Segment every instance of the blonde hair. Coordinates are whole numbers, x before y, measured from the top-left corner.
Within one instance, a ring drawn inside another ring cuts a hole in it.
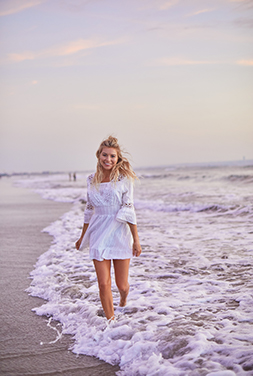
[[[113,168],[110,175],[110,180],[116,182],[120,175],[132,179],[138,179],[130,164],[127,158],[122,155],[122,151],[118,142],[117,138],[113,137],[114,136],[109,136],[108,138],[102,141],[96,153],[97,160],[97,169],[93,179],[93,183],[98,186],[102,181],[104,177],[103,173],[103,169],[100,162],[99,158],[102,151],[104,147],[107,147],[116,149],[118,159],[117,163]]]

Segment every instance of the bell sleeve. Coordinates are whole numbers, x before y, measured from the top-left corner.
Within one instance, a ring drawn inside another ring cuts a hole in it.
[[[137,222],[136,219],[136,215],[134,206],[133,197],[133,182],[129,179],[124,179],[126,180],[122,197],[122,204],[120,209],[117,214],[116,218],[118,221],[126,223],[127,222],[134,224],[138,223]]]
[[[89,195],[90,184],[91,176],[89,176],[87,180],[87,201],[86,206],[84,212],[84,223],[89,223],[92,216],[94,212],[94,208],[92,204],[91,203]]]

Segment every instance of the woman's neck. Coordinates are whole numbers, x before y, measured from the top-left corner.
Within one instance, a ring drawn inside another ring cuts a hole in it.
[[[110,177],[111,171],[104,171],[103,173],[103,177],[102,182],[110,182],[111,181]]]

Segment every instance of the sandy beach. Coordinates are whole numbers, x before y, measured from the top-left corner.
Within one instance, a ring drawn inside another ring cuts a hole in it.
[[[119,367],[113,367],[95,358],[82,355],[78,357],[69,350],[72,342],[71,336],[63,335],[61,339],[55,343],[49,343],[55,340],[57,333],[47,325],[48,318],[38,316],[30,310],[43,304],[43,300],[29,296],[25,291],[31,283],[29,276],[38,257],[49,248],[52,238],[41,230],[59,217],[70,208],[70,204],[64,204],[42,199],[36,194],[26,189],[13,187],[13,179],[3,178],[0,181],[0,209],[1,256],[0,271],[1,295],[1,319],[0,354],[0,375],[67,375],[71,376],[88,375],[114,375]]]

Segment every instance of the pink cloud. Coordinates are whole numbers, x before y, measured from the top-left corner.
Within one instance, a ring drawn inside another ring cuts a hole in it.
[[[196,65],[211,64],[215,64],[216,62],[211,61],[193,60],[186,59],[182,58],[172,57],[174,58],[162,58],[157,60],[155,64],[155,65],[162,66],[171,66],[188,65]]]
[[[253,59],[251,60],[243,60],[237,61],[237,64],[240,65],[249,66],[253,66]]]
[[[27,60],[33,60],[43,58],[47,58],[61,56],[67,56],[76,54],[81,51],[98,48],[100,47],[113,45],[123,43],[123,40],[103,41],[95,40],[89,39],[91,40],[78,39],[80,40],[70,42],[64,45],[52,47],[46,50],[39,51],[37,52],[27,51],[20,53],[12,53],[8,55],[8,60],[14,62],[21,62]]]
[[[31,8],[40,4],[46,1],[47,0],[26,0],[22,1],[18,0],[2,0],[0,4],[0,16],[6,16],[21,12],[22,11],[26,9]]]
[[[201,14],[214,11],[216,9],[212,8],[206,8],[208,9],[204,9],[188,14],[187,17],[195,16]]]

